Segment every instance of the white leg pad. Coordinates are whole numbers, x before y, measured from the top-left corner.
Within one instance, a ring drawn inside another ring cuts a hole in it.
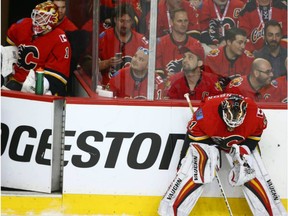
[[[256,177],[248,182],[241,186],[246,199],[252,212],[256,216],[281,216],[288,215],[286,211],[280,200],[280,198],[276,191],[271,179],[268,174],[261,158],[258,151],[254,150],[251,155],[252,163],[256,173]],[[233,166],[231,156],[227,154],[226,155],[231,167]]]

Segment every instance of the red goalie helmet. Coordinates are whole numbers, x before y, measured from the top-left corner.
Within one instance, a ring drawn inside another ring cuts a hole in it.
[[[50,1],[47,1],[40,4],[36,5],[35,10],[34,8],[31,15],[32,21],[34,34],[37,35],[41,34],[47,31],[49,31],[54,27],[55,27],[58,21],[58,8],[55,4]]]
[[[243,122],[245,118],[246,114],[247,104],[243,97],[239,95],[233,94],[226,99],[221,102],[222,116],[222,117],[224,121],[228,127],[233,128],[240,126]]]

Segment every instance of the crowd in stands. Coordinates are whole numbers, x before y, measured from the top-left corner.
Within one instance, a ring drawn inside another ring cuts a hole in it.
[[[258,102],[278,102],[287,103],[287,1],[281,0],[158,0],[157,32],[155,38],[149,38],[150,16],[150,0],[100,0],[99,46],[98,50],[100,77],[99,84],[109,91],[113,91],[115,97],[132,98],[146,98],[144,93],[147,88],[149,41],[156,40],[155,69],[155,99],[184,99],[184,93],[189,93],[191,100],[202,100],[205,96],[234,92],[251,97]],[[58,7],[58,24],[52,28],[61,28],[66,34],[72,49],[70,76],[77,65],[83,68],[85,72],[91,76],[92,71],[92,38],[93,22],[92,18],[82,25],[77,27],[65,14],[66,10],[65,1],[55,0],[53,1]],[[130,86],[122,87],[115,87],[119,84]],[[141,85],[147,86],[140,90]],[[68,76],[64,79],[69,80]]]

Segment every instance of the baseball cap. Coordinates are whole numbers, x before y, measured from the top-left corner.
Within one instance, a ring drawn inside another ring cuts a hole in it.
[[[179,49],[180,53],[183,54],[187,52],[190,52],[196,55],[202,60],[204,60],[204,50],[201,44],[200,43],[196,43],[188,47],[184,46]]]

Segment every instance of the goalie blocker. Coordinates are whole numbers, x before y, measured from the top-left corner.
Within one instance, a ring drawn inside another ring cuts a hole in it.
[[[183,144],[182,152],[186,152],[184,159],[180,158],[181,164],[176,176],[163,197],[160,203],[158,210],[159,215],[168,216],[176,215],[181,216],[189,215],[197,201],[202,194],[204,185],[214,180],[215,174],[219,167],[219,149],[224,151],[231,168],[229,175],[229,183],[234,187],[241,187],[251,210],[254,215],[287,215],[287,213],[264,166],[261,158],[256,148],[263,132],[267,125],[267,121],[264,113],[256,104],[253,100],[244,97],[240,95],[230,94],[224,94],[206,98],[193,115],[187,126],[187,135]],[[213,122],[213,126],[211,128],[211,122]]]

